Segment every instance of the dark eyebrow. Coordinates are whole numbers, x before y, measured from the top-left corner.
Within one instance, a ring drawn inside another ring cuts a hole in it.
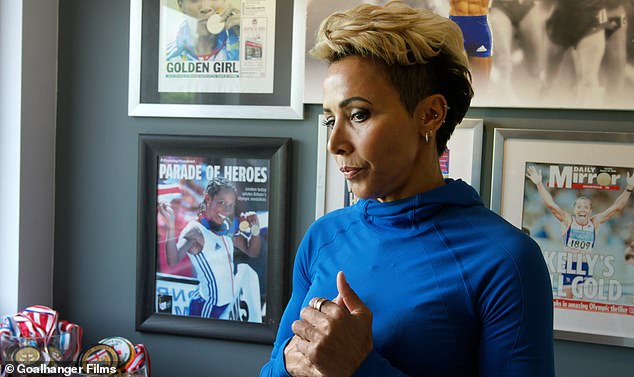
[[[338,107],[341,108],[348,106],[351,102],[358,101],[364,102],[369,104],[372,105],[371,101],[359,96],[353,96],[355,97],[351,97],[344,100],[339,103]],[[324,107],[322,112],[331,112],[330,109]]]

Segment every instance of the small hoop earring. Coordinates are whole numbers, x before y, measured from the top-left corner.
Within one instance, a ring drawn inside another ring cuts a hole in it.
[[[430,139],[429,134],[427,131],[425,134],[425,143],[428,144],[429,144],[429,137]]]

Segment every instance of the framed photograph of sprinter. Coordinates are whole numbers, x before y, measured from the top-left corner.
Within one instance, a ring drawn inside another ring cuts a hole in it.
[[[505,129],[495,129],[494,139],[491,208],[531,236],[539,245],[550,273],[553,290],[554,326],[556,338],[562,339],[634,347],[634,207],[632,196],[634,183],[634,133],[587,132]]]
[[[440,158],[440,167],[445,178],[461,179],[473,186],[478,192],[480,184],[482,146],[483,138],[483,119],[464,119],[455,129],[447,144],[447,149]],[[332,155],[327,151],[328,135],[329,129],[323,125],[323,115],[319,116],[318,136],[315,217],[318,218],[332,210],[355,204],[356,196],[351,192]]]
[[[269,119],[303,119],[304,42],[306,0],[265,0],[257,2],[242,0],[219,0],[214,2],[194,0],[130,0],[130,48],[128,116]]]
[[[466,1],[432,0],[404,0],[410,6],[428,9],[439,15],[452,18],[460,27],[465,37],[465,49],[471,65],[475,92],[472,107],[557,108],[634,110],[634,35],[630,25],[634,24],[634,6],[626,1],[556,1],[518,0],[469,1],[469,14],[463,14],[461,9],[451,9],[452,4],[466,4]],[[328,66],[307,54],[315,42],[315,37],[321,21],[333,12],[347,9],[362,3],[383,4],[388,0],[308,0],[307,6],[304,102],[309,103],[322,103],[321,84]]]
[[[287,296],[287,262],[288,196],[290,139],[199,136],[175,136],[142,134],[139,138],[139,184],[136,329],[141,330],[272,344]]]

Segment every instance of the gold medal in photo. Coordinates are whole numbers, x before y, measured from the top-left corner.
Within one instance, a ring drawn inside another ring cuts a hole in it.
[[[239,223],[239,227],[240,231],[244,232],[248,232],[250,229],[250,225],[248,221],[247,220],[243,220]]]
[[[221,15],[216,13],[209,17],[207,21],[207,25],[206,26],[208,31],[212,34],[218,34],[222,32],[222,31],[225,27],[225,23],[222,18]]]

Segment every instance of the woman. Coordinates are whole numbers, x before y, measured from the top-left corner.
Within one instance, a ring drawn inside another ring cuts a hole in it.
[[[394,1],[385,6],[361,5],[342,13],[333,14],[322,23],[312,54],[330,63],[324,86],[324,124],[332,129],[328,146],[354,193],[362,199],[355,205],[324,215],[311,226],[298,249],[294,267],[292,295],[281,321],[271,359],[261,370],[261,376],[554,376],[552,333],[552,295],[547,268],[537,245],[529,237],[484,207],[475,190],[460,180],[442,179],[438,158],[455,126],[462,120],[473,94],[460,29],[453,22],[422,9],[414,9]]]
[[[239,60],[240,11],[224,0],[178,0],[178,6],[181,11],[191,22],[183,21],[180,25],[176,39],[168,45],[167,60],[181,59],[190,60],[209,60],[214,61]]]
[[[255,272],[251,270],[246,273],[234,274],[234,239],[238,249],[252,257],[258,257],[260,249],[259,234],[251,234],[248,240],[240,235],[233,236],[231,232],[231,218],[234,213],[237,194],[234,185],[222,178],[217,177],[209,181],[205,190],[204,201],[201,205],[198,218],[189,222],[182,230],[177,240],[175,236],[175,226],[173,210],[165,204],[159,206],[160,214],[165,217],[168,228],[166,240],[166,255],[168,265],[175,265],[187,254],[199,280],[197,294],[190,303],[188,315],[208,318],[237,319],[243,317],[239,312],[238,293],[243,280],[250,282],[254,280],[250,278]],[[250,306],[250,321],[261,321],[260,302]],[[248,293],[259,298],[259,286],[251,285]],[[258,224],[257,215],[252,215],[250,221],[254,224]],[[242,279],[248,273],[249,279]]]

